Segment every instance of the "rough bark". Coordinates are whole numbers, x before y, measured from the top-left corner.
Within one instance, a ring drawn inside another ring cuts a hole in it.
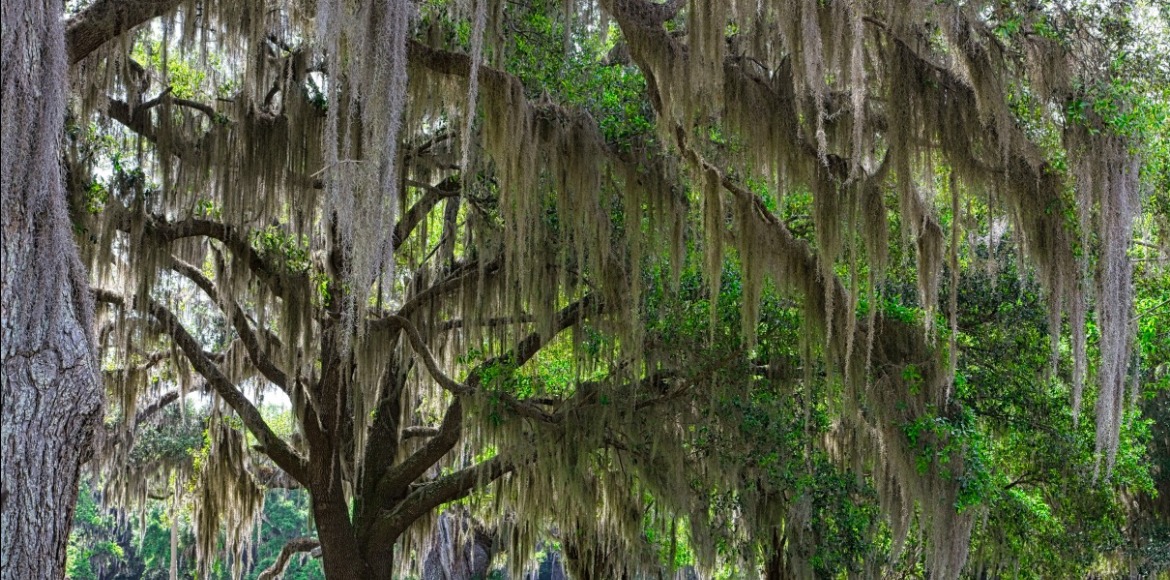
[[[429,540],[430,544],[424,563],[422,579],[427,580],[471,580],[487,577],[493,554],[494,541],[492,537],[470,514],[454,509],[441,513]]]
[[[70,64],[77,63],[108,41],[151,19],[167,14],[180,4],[180,0],[98,0],[70,20],[67,27],[68,55]]]
[[[79,469],[90,453],[89,443],[100,414],[102,401],[91,336],[92,303],[68,218],[60,156],[67,92],[65,39],[59,4],[40,0],[15,0],[3,3],[2,90],[2,176],[0,180],[0,210],[3,236],[0,316],[4,328],[0,354],[0,410],[3,454],[0,487],[0,535],[3,539],[0,579],[58,578],[63,575],[67,543],[77,494]]]

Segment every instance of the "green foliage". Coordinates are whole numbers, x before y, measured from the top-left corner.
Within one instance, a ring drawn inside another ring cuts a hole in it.
[[[965,480],[960,504],[985,510],[986,517],[973,536],[972,559],[989,564],[1009,562],[1009,574],[1026,578],[1085,576],[1097,562],[1098,556],[1134,541],[1119,534],[1127,517],[1122,494],[1148,494],[1153,484],[1146,457],[1150,422],[1130,412],[1123,426],[1117,466],[1109,483],[1094,480],[1093,425],[1083,418],[1074,429],[1068,402],[1071,370],[1066,357],[1052,376],[1046,307],[1035,289],[1022,284],[1011,255],[1003,255],[998,276],[993,279],[979,273],[965,277],[960,287],[960,360],[955,395],[967,411],[962,423],[968,426],[966,466],[978,474],[974,481]]]
[[[272,225],[266,228],[251,231],[252,245],[264,256],[291,273],[298,273],[307,272],[311,265],[311,257],[309,251],[309,241],[306,236],[297,236],[286,234],[282,228],[276,225]]]
[[[140,428],[130,455],[130,461],[136,465],[145,466],[155,464],[178,464],[190,458],[204,445],[204,418],[191,409],[184,413],[174,405],[166,407],[162,412],[162,421],[148,423]]]
[[[527,88],[530,99],[551,98],[563,105],[588,112],[596,121],[607,141],[624,147],[653,133],[651,108],[645,97],[645,81],[639,69],[628,64],[607,62],[607,54],[613,47],[613,41],[603,42],[601,38],[578,27],[571,32],[569,42],[565,42],[564,21],[553,17],[560,4],[551,0],[538,0],[523,10],[514,7],[515,44],[507,62],[507,69],[518,76]]]
[[[105,510],[97,502],[98,492],[87,485],[83,485],[79,498],[73,531],[68,550],[67,577],[72,580],[125,579],[135,578],[162,580],[168,578],[171,559],[171,514],[168,500],[151,500],[141,517],[141,526],[116,509]],[[254,557],[242,578],[254,579],[275,561],[285,543],[294,538],[313,534],[309,498],[303,490],[269,490],[265,501],[264,522],[253,551]],[[194,535],[189,512],[181,510],[175,515],[178,519],[178,565],[180,578],[196,578],[194,554]],[[307,557],[293,557],[282,577],[291,580],[324,580],[324,575],[319,559]],[[216,580],[229,580],[233,575],[219,565],[210,576]]]
[[[259,572],[272,564],[287,541],[300,536],[313,535],[308,494],[301,490],[269,490],[265,498],[264,519],[260,540],[256,548],[257,556],[253,572],[246,577],[255,578]],[[294,557],[282,577],[289,580],[324,580],[324,575],[318,559]]]

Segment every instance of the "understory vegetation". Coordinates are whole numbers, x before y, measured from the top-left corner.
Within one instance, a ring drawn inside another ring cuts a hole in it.
[[[1146,578],[1170,573],[1170,8],[1156,1],[883,0],[78,0],[65,6],[68,106],[60,139],[69,222],[93,299],[93,332],[105,403],[82,475],[65,564],[67,578],[555,578],[919,578]]]

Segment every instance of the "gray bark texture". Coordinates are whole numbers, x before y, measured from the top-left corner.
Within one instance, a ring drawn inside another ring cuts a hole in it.
[[[493,539],[470,515],[459,510],[450,510],[440,514],[431,537],[424,565],[423,580],[481,580],[487,577],[493,553]]]
[[[0,450],[3,456],[0,489],[0,574],[2,580],[63,578],[67,542],[74,510],[80,466],[89,457],[91,433],[101,416],[102,399],[91,335],[92,302],[85,273],[71,232],[61,162],[68,70],[61,3],[42,0],[5,0],[2,4],[0,124],[0,226],[3,240],[0,286],[0,366]]]

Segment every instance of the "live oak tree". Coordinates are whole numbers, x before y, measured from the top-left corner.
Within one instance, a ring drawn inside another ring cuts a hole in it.
[[[317,536],[290,549],[318,547],[330,577],[381,577],[415,564],[431,518],[442,505],[465,498],[511,518],[506,550],[520,554],[552,523],[580,574],[606,577],[659,564],[644,536],[644,513],[687,517],[703,564],[727,557],[701,532],[710,509],[688,474],[726,469],[725,458],[699,461],[690,434],[720,390],[746,388],[726,373],[761,363],[760,300],[767,287],[795,302],[799,373],[764,374],[781,392],[800,386],[807,413],[817,395],[833,401],[834,427],[807,456],[809,470],[831,480],[830,460],[870,479],[898,549],[918,525],[931,577],[958,577],[976,518],[964,506],[969,463],[960,434],[921,426],[962,416],[956,381],[960,258],[969,255],[972,238],[1002,236],[1006,226],[1044,290],[1053,361],[1067,342],[1069,398],[1074,423],[1091,377],[1087,321],[1095,314],[1096,467],[1108,479],[1117,459],[1131,356],[1131,267],[1127,253],[1138,207],[1138,138],[1116,122],[1133,110],[1132,94],[1108,85],[1111,42],[1126,44],[1124,34],[1098,34],[1133,15],[1071,11],[1059,4],[820,1],[650,3],[645,0],[551,3],[360,1],[207,2],[98,0],[71,13],[66,34],[74,99],[68,167],[69,197],[97,296],[102,359],[119,369],[107,384],[123,418],[100,453],[112,474],[119,465],[120,430],[132,425],[139,399],[163,398],[162,384],[207,391],[214,402],[208,449],[191,481],[202,559],[213,557],[221,528],[238,555],[260,500],[262,467],[310,493]],[[622,107],[648,106],[653,117],[639,130],[607,124],[606,103],[551,98],[534,85],[533,38],[523,24],[536,15],[561,24],[562,54],[581,53],[620,75],[641,75],[646,87]],[[646,318],[648,297],[671,290],[695,249],[700,252],[714,346],[726,257],[738,262],[742,354],[707,360],[684,340],[665,340]],[[771,575],[809,572],[793,538],[765,515],[810,506],[792,498],[742,493],[745,473],[732,472],[715,487],[737,496],[753,520],[740,558],[753,565],[759,548]],[[912,263],[919,317],[880,307],[896,254]],[[247,393],[283,390],[297,419],[292,434],[280,436]],[[554,385],[539,371],[544,355],[568,347],[575,365],[567,384]],[[808,228],[799,230],[775,208],[792,196],[808,196]],[[149,476],[122,473],[124,497],[141,499]],[[101,153],[110,147],[134,151],[105,166]],[[54,260],[71,247],[55,238]]]

